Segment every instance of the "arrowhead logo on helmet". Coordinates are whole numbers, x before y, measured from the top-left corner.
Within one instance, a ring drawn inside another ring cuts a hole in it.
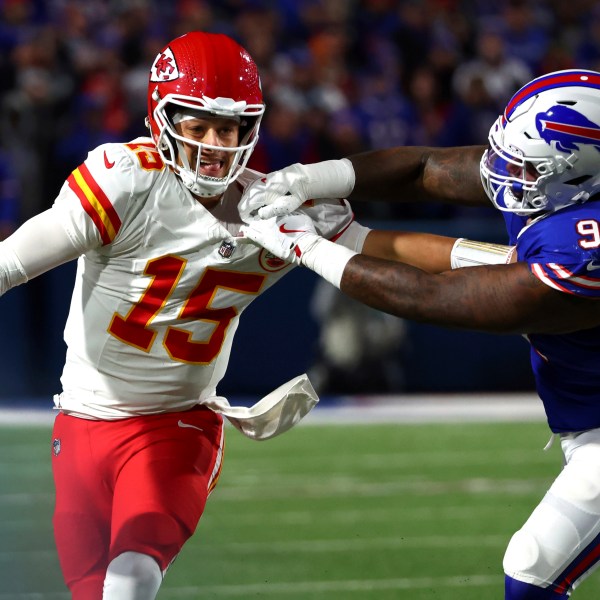
[[[168,47],[157,56],[151,68],[150,82],[162,82],[176,80],[179,76],[179,72],[175,58],[171,49]]]

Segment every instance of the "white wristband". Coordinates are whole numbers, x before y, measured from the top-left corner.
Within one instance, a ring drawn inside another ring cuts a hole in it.
[[[350,259],[358,253],[345,247],[326,240],[316,235],[308,237],[302,238],[302,245],[301,264],[312,270],[339,289],[343,273],[347,263]]]
[[[307,199],[318,198],[345,198],[351,194],[355,184],[355,175],[353,165],[347,158],[337,160],[329,160],[308,165],[303,165],[307,178],[306,187]]]
[[[468,240],[463,238],[459,238],[455,242],[451,252],[451,269],[473,266],[500,264],[509,264],[515,251],[515,246],[509,246]]]

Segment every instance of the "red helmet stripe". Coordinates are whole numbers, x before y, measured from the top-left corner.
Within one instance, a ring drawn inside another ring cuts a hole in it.
[[[519,90],[512,98],[509,102],[504,112],[504,118],[509,119],[513,110],[526,99],[541,92],[558,87],[573,86],[588,87],[600,89],[600,75],[594,72],[581,70],[571,70],[548,75],[537,78]]]

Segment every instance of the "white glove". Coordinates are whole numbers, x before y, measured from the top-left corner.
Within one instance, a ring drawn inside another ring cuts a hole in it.
[[[302,265],[312,270],[335,286],[339,288],[344,270],[347,262],[358,253],[345,247],[326,240],[317,234],[312,220],[305,214],[301,212],[296,212],[289,215],[262,220],[255,220],[240,228],[240,234],[245,237],[237,240],[249,240],[263,247],[269,252],[286,261],[296,265]]]
[[[261,180],[265,185],[264,190],[252,189],[253,185],[247,189],[239,206],[241,218],[246,222],[259,217],[265,219],[292,213],[308,200],[318,198],[345,198],[352,192],[355,182],[355,176],[352,163],[347,159],[325,161],[308,165],[297,163],[270,174]]]
[[[259,218],[258,213],[258,209],[266,204],[266,177],[254,181],[246,187],[238,204],[238,210],[241,218],[244,223],[249,223]]]
[[[317,234],[312,220],[307,214],[297,212],[281,217],[274,217],[264,220],[253,220],[240,228],[240,234],[245,238],[263,247],[270,253],[287,262],[300,265],[302,254],[322,238]]]

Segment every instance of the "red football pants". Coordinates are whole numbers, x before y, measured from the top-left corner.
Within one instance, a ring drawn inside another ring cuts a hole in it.
[[[58,555],[65,582],[71,591],[73,600],[101,600],[103,583],[107,567],[115,557],[126,551],[134,551],[152,556],[164,572],[193,533],[202,514],[208,495],[217,482],[221,466],[224,430],[222,417],[203,407],[199,406],[189,411],[130,418],[116,421],[95,421],[59,414],[54,423],[52,464],[56,491],[56,501],[53,522]]]

